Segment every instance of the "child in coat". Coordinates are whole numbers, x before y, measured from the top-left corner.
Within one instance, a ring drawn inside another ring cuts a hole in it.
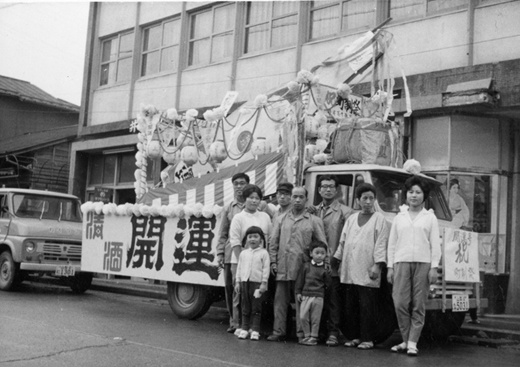
[[[304,264],[300,271],[295,287],[296,296],[299,302],[301,302],[300,317],[302,328],[304,333],[304,337],[299,344],[310,346],[317,345],[319,329],[323,306],[325,290],[330,281],[329,271],[325,267],[325,259],[327,256],[327,246],[324,242],[315,241],[310,244],[311,261]]]
[[[264,234],[261,228],[256,226],[251,226],[247,230],[243,239],[244,250],[240,254],[237,267],[236,280],[236,291],[241,293],[242,323],[241,330],[238,336],[239,339],[248,339],[250,327],[252,331],[250,335],[251,340],[259,340],[260,334],[260,327],[262,308],[262,296],[267,289],[267,285],[270,269],[270,262],[269,255],[265,247],[266,242]]]

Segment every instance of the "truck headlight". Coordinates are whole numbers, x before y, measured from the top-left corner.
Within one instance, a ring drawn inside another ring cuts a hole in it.
[[[34,252],[36,248],[36,244],[33,242],[30,241],[25,243],[25,249],[27,253],[32,253]]]

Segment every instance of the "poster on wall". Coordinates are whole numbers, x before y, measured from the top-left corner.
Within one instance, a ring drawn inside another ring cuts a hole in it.
[[[126,216],[97,214],[92,210],[85,214],[83,223],[82,270],[92,272],[159,280],[220,286],[224,285],[222,273],[217,261],[216,248],[219,236],[220,220],[213,215],[208,218],[202,215],[179,218],[174,218],[159,216]]]
[[[461,175],[451,174],[448,182],[446,174],[438,174],[433,176],[438,180],[443,183],[443,190],[446,194],[452,216],[452,223],[456,228],[481,233],[488,233],[492,230],[491,225],[491,210],[492,206],[491,199],[491,177],[486,175]]]
[[[444,276],[446,281],[463,282],[468,283],[479,282],[479,247],[478,234],[474,232],[470,232],[451,228],[445,228],[443,237],[444,245],[443,257],[444,271]]]
[[[479,253],[480,271],[491,273],[504,272],[505,262],[505,235],[487,234],[480,233],[478,236],[479,240]],[[499,265],[497,267],[497,260],[499,261]],[[497,250],[498,252],[498,259],[497,256]]]

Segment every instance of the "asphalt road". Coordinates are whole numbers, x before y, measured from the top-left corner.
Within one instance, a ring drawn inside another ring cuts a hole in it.
[[[167,301],[95,291],[89,291],[83,295],[75,295],[66,288],[31,283],[24,284],[19,291],[11,293],[0,292],[0,366],[18,367],[49,366],[225,366],[343,366],[436,366],[486,366],[517,366],[520,354],[517,350],[492,349],[455,343],[424,343],[419,345],[420,355],[416,358],[390,353],[389,348],[399,340],[397,334],[374,350],[364,351],[342,347],[331,348],[321,345],[314,347],[301,346],[293,341],[282,343],[244,341],[226,333],[226,314],[224,309],[214,307],[202,318],[196,321],[180,320],[171,311]]]

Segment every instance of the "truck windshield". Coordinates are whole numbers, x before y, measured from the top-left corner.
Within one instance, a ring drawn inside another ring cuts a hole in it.
[[[15,194],[13,197],[13,209],[15,216],[23,218],[32,218],[52,220],[78,222],[82,221],[79,201],[72,199],[61,197],[30,194]]]
[[[406,174],[402,174],[393,172],[371,171],[372,180],[377,192],[377,201],[382,210],[388,212],[399,212],[399,206],[405,203],[406,197],[403,191],[405,180],[410,176]],[[426,202],[425,209],[433,209],[436,216],[439,219],[451,221],[451,217],[446,200],[439,184],[435,181],[430,179],[426,179],[430,184],[430,196]]]

